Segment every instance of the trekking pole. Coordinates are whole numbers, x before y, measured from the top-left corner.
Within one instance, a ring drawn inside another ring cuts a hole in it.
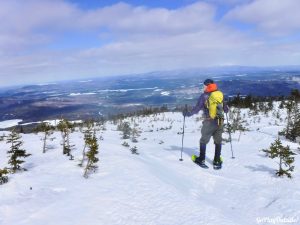
[[[232,159],[234,159],[235,158],[233,154],[232,141],[231,134],[231,130],[230,125],[228,120],[228,116],[226,112],[226,118],[228,127],[228,131],[230,140],[231,149],[232,155]]]
[[[185,121],[185,117],[186,117],[184,113],[183,127],[182,140],[181,156],[181,158],[179,160],[179,161],[183,161],[182,156],[183,150],[183,145],[184,135]],[[184,111],[186,114],[187,110],[187,105],[185,105],[185,109]]]

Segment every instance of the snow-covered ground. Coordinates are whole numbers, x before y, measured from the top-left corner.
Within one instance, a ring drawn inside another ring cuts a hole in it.
[[[105,138],[100,143],[98,170],[87,179],[83,178],[83,169],[77,165],[81,158],[83,146],[83,134],[78,131],[71,134],[71,142],[77,147],[73,151],[76,160],[71,161],[62,154],[61,135],[57,132],[53,133],[54,141],[49,144],[53,147],[44,154],[42,152],[41,134],[23,134],[24,147],[33,156],[26,158],[25,166],[29,171],[9,175],[9,182],[0,186],[0,225],[98,225],[119,224],[142,225],[146,224],[175,225],[187,224],[196,225],[206,224],[221,225],[286,224],[300,224],[300,163],[298,145],[282,139],[284,145],[288,144],[297,154],[295,158],[293,179],[279,178],[274,175],[278,166],[276,161],[266,158],[260,150],[269,147],[276,137],[278,132],[283,129],[283,122],[277,121],[278,125],[274,125],[276,119],[271,116],[262,116],[259,122],[253,123],[253,117],[248,119],[250,131],[232,134],[235,159],[231,159],[230,143],[224,143],[222,153],[224,160],[223,170],[213,170],[212,165],[214,150],[213,140],[209,143],[207,153],[208,170],[200,168],[190,160],[191,154],[198,154],[201,121],[196,122],[196,116],[186,119],[183,160],[179,162],[181,146],[182,115],[178,113],[163,113],[156,116],[134,118],[142,132],[137,143],[127,142],[132,146],[137,145],[139,155],[131,154],[130,150],[122,145],[121,134],[112,123],[106,122],[106,130],[100,130],[96,136]],[[3,140],[0,144],[0,169],[7,165],[6,151],[9,147]]]
[[[20,119],[13,119],[15,120],[11,120],[1,121],[0,124],[0,129],[3,129],[15,126],[19,124],[19,123],[23,121]]]

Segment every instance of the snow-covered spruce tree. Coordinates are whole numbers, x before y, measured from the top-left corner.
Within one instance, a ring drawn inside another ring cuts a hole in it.
[[[262,102],[263,106],[262,110],[265,115],[268,116],[268,113],[273,110],[273,101],[271,99],[267,99],[267,102],[263,102],[263,104]]]
[[[230,127],[227,127],[227,129],[231,129],[231,132],[234,133],[237,131],[245,131],[246,129],[244,125],[245,121],[246,120],[243,120],[241,113],[241,109],[239,108],[234,108],[234,109],[229,111]]]
[[[267,103],[267,111],[272,111],[274,109],[273,100],[270,99]]]
[[[75,147],[72,145],[71,147],[70,143],[70,139],[69,134],[73,131],[74,127],[73,126],[68,120],[64,119],[63,119],[58,123],[57,128],[61,133],[62,137],[63,154],[67,154],[67,156],[70,156],[70,159],[73,159],[73,156],[71,154],[72,147]]]
[[[0,185],[8,182],[8,177],[6,176],[4,176],[10,172],[5,168],[4,169],[0,169]]]
[[[258,111],[258,106],[257,102],[251,102],[249,107],[248,116],[253,116],[258,115],[259,111],[258,113],[259,109]]]
[[[228,133],[234,133],[237,131],[239,131],[240,132],[238,142],[240,139],[242,131],[243,132],[247,130],[247,129],[244,124],[245,124],[246,121],[242,118],[241,111],[241,109],[239,108],[234,108],[234,109],[229,111],[229,123],[226,123],[224,126],[224,131]],[[227,142],[229,142],[231,140],[229,139],[223,139]],[[245,114],[244,117],[246,116]]]
[[[265,106],[264,102],[260,101],[259,103],[258,101],[258,107],[260,112],[264,112],[265,110]]]
[[[279,158],[279,170],[275,173],[279,176],[283,176],[286,175],[287,177],[292,178],[291,172],[293,172],[294,168],[292,165],[294,161],[294,159],[293,155],[295,155],[296,154],[291,151],[289,146],[283,146],[279,138],[277,138],[273,144],[272,142],[270,148],[261,150],[267,154],[265,155],[272,159],[277,158]]]
[[[300,111],[297,104],[295,104],[293,111],[291,115],[291,118],[289,119],[290,123],[289,128],[289,132],[286,132],[286,138],[287,138],[293,141],[296,141],[297,138],[300,137]]]
[[[292,120],[291,127],[290,126],[290,131],[287,135],[287,139],[288,138],[293,141],[298,141],[296,140],[300,138],[300,112],[298,109],[297,112],[294,116]]]
[[[297,102],[293,100],[289,100],[283,104],[287,111],[287,124],[285,129],[278,134],[283,135],[288,139],[294,141],[296,141],[297,137],[300,137],[300,111]]]
[[[101,131],[106,131],[107,130],[106,126],[106,122],[104,118],[101,118],[96,122],[96,126],[100,128],[98,129]]]
[[[287,112],[287,123],[286,132],[286,136],[288,136],[290,130],[292,115],[293,110],[295,107],[295,102],[292,100],[290,100],[284,103],[284,107],[286,108]]]
[[[294,101],[298,102],[299,104],[300,100],[300,91],[297,89],[292,89],[290,95],[291,98],[295,100]]]
[[[84,127],[82,133],[83,131],[84,137],[84,144],[85,142],[84,147],[82,153],[82,158],[79,164],[77,165],[82,166],[83,166],[84,160],[85,160],[86,152],[86,148],[91,140],[93,136],[93,129],[94,123],[90,121],[86,121],[84,124]]]
[[[131,131],[131,140],[133,143],[137,143],[138,141],[137,139],[140,135],[141,131],[140,131],[138,126],[140,126],[135,122],[134,121],[134,126],[132,130]]]
[[[89,140],[88,141],[87,145],[89,149],[89,150],[86,154],[88,161],[85,169],[84,174],[83,176],[86,178],[88,177],[88,173],[93,170],[94,172],[97,168],[97,166],[96,164],[99,160],[96,155],[98,154],[98,149],[99,147],[95,133],[94,133],[92,138]]]
[[[14,174],[17,170],[21,170],[21,164],[25,162],[26,161],[19,159],[21,158],[25,158],[31,155],[26,153],[26,150],[22,149],[23,142],[21,141],[21,137],[15,130],[11,130],[13,131],[8,135],[6,144],[10,144],[10,150],[6,152],[9,154],[9,160],[8,162],[11,166],[11,170]]]
[[[129,139],[131,134],[132,130],[130,126],[129,122],[121,122],[118,126],[118,128],[117,129],[121,131],[122,131],[122,138],[125,139]]]
[[[43,139],[42,137],[43,145],[43,153],[45,153],[47,149],[47,140],[51,138],[50,137],[53,133],[54,127],[49,124],[48,122],[42,122],[41,124],[36,127],[36,131],[39,132],[43,132]]]

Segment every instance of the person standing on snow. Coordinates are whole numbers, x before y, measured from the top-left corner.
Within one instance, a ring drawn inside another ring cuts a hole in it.
[[[199,165],[204,167],[208,167],[205,164],[206,146],[212,136],[214,141],[215,147],[215,152],[213,164],[215,169],[220,169],[222,165],[221,152],[222,135],[223,131],[224,113],[228,113],[228,107],[223,101],[223,92],[219,91],[217,86],[212,79],[206,79],[204,82],[203,93],[199,98],[197,103],[189,113],[186,109],[183,113],[183,116],[189,117],[197,113],[201,110],[203,110],[204,118],[203,125],[201,130],[200,149],[200,153],[199,157],[194,158],[193,161]]]

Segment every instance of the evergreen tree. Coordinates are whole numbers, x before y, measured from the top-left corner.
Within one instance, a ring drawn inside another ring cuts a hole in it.
[[[285,101],[283,100],[282,99],[279,105],[279,109],[284,109]]]
[[[129,122],[121,122],[118,126],[118,128],[117,129],[121,131],[122,131],[123,135],[122,133],[122,138],[125,139],[129,139],[132,132],[132,130],[130,126]]]
[[[104,131],[107,129],[106,126],[106,124],[104,118],[100,118],[100,119],[96,124],[97,127],[98,125],[99,129],[99,130]]]
[[[296,154],[291,151],[289,146],[283,146],[279,138],[277,138],[274,143],[271,143],[271,145],[269,149],[264,149],[261,151],[265,152],[268,157],[272,159],[277,158],[279,158],[279,170],[275,173],[279,176],[283,176],[285,175],[290,178],[292,178],[291,173],[294,169],[294,165],[293,167],[292,164],[294,161],[294,157],[292,156]]]
[[[7,143],[10,144],[10,149],[7,153],[9,154],[9,159],[8,163],[12,166],[11,169],[14,174],[17,170],[21,170],[21,164],[24,163],[24,160],[19,159],[21,158],[25,158],[31,155],[26,153],[26,150],[25,150],[20,147],[24,144],[23,143],[20,139],[21,139],[21,137],[14,129],[9,135],[7,139]]]
[[[291,121],[289,133],[286,136],[286,137],[293,141],[295,141],[300,138],[300,113],[299,109],[295,109],[295,113],[292,118]]]
[[[97,142],[97,139],[95,134],[95,132],[93,136],[90,140],[89,139],[87,144],[89,149],[89,150],[86,154],[88,161],[83,175],[86,179],[88,177],[88,173],[92,170],[96,171],[95,170],[97,169],[97,165],[96,164],[99,160],[96,155],[98,154],[98,150],[99,146]]]
[[[299,102],[300,100],[300,91],[298,89],[294,89],[291,91],[291,95],[292,99],[293,99],[297,102]]]
[[[253,100],[251,95],[247,95],[244,100],[244,106],[247,108],[251,108],[252,106]]]
[[[43,132],[43,139],[42,137],[43,145],[43,153],[45,153],[47,149],[47,141],[49,138],[53,133],[54,127],[50,125],[50,124],[46,122],[42,122],[41,124],[37,126],[35,130],[38,132]]]
[[[286,102],[285,101],[284,105],[287,110],[287,123],[286,127],[282,132],[281,130],[280,134],[284,134],[285,137],[290,140],[294,141],[298,138],[296,137],[300,137],[300,111],[298,107],[298,105],[294,100],[290,100]]]
[[[263,102],[259,102],[258,105],[259,111],[264,112],[265,110],[265,106]]]
[[[85,144],[82,152],[82,159],[80,163],[79,162],[79,166],[83,166],[84,160],[85,160],[86,152],[85,153],[86,148],[92,139],[93,133],[93,129],[94,123],[90,121],[87,121],[83,124],[85,125],[85,129],[83,130],[84,136],[84,140]]]
[[[138,128],[138,124],[134,122],[134,126],[131,132],[131,140],[133,143],[137,143],[138,142],[137,138],[139,137],[141,132],[140,131]]]
[[[272,100],[269,100],[267,104],[267,111],[272,111],[274,107],[273,102]]]
[[[259,111],[257,102],[253,102],[251,105],[249,112],[249,116],[253,116],[258,115]]]
[[[63,154],[67,154],[67,156],[70,156],[70,159],[73,159],[73,156],[71,154],[72,147],[75,147],[72,145],[70,145],[70,139],[69,134],[73,131],[74,127],[73,126],[68,120],[64,119],[62,119],[57,126],[58,130],[61,132],[62,136],[62,138]]]
[[[286,136],[290,135],[289,134],[291,123],[291,115],[293,110],[295,106],[295,102],[292,100],[288,100],[290,101],[285,102],[285,107],[287,110],[287,121],[288,119],[287,123],[286,132]]]
[[[8,182],[8,177],[6,176],[4,176],[10,172],[5,168],[4,169],[0,169],[0,185]]]
[[[244,127],[245,119],[244,121],[241,115],[241,109],[239,108],[234,108],[234,109],[229,111],[229,118],[231,121],[230,126],[230,128],[228,123],[228,127],[224,127],[229,131],[230,129],[230,132],[235,133],[237,131],[244,131],[247,129]]]

